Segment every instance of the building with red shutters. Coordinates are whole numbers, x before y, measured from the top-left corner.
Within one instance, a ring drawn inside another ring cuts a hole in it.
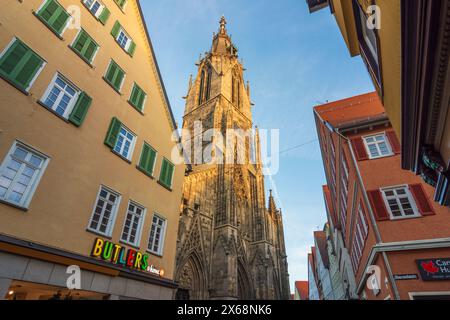
[[[346,294],[350,298],[378,300],[389,299],[450,299],[450,208],[441,206],[433,201],[434,188],[424,183],[424,180],[409,171],[401,170],[401,147],[383,107],[378,95],[374,92],[318,106],[314,110],[327,182],[324,191],[330,234],[334,241],[336,255]]]

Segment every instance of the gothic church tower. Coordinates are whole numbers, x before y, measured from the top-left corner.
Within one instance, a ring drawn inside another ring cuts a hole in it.
[[[258,131],[255,129],[255,134],[244,142],[243,160],[238,163],[213,164],[193,163],[185,178],[180,216],[175,277],[180,286],[175,298],[182,299],[289,299],[290,293],[281,211],[276,208],[274,200],[271,193],[266,207],[264,187],[264,177],[262,173]],[[219,32],[214,34],[211,50],[198,63],[198,72],[195,80],[190,79],[183,122],[184,132],[190,132],[190,137],[182,136],[184,143],[188,139],[195,140],[195,123],[201,121],[203,132],[214,127],[225,135],[228,129],[238,129],[249,130],[253,129],[249,83],[245,84],[243,76],[244,68],[238,58],[237,50],[227,33],[225,17],[221,17]]]

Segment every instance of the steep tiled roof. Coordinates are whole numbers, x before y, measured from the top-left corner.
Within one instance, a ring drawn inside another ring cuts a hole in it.
[[[295,284],[296,291],[297,291],[299,295],[301,300],[307,300],[309,296],[309,285],[308,281],[296,281]]]
[[[321,119],[329,123],[334,127],[338,127],[351,122],[368,120],[374,118],[386,116],[385,110],[379,97],[376,92],[373,92],[337,101],[332,102],[321,105],[314,108],[315,111]]]

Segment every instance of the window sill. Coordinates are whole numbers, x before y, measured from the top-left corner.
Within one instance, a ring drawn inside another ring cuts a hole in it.
[[[22,93],[28,96],[32,95],[31,94],[31,93],[21,87],[12,81],[6,76],[0,73],[0,77],[4,80],[9,84],[18,90]]]
[[[93,69],[95,69],[95,66],[89,61],[84,57],[70,45],[67,46],[80,58],[90,67]]]
[[[110,236],[97,231],[89,229],[88,227],[86,230],[86,231],[90,233],[94,234],[98,236],[100,236],[106,239],[110,240],[113,238]]]
[[[155,178],[154,176],[148,173],[138,165],[136,165],[136,168],[145,175],[150,178],[154,180]]]
[[[51,113],[60,119],[67,123],[70,123],[70,121],[66,118],[62,116],[55,111],[50,108],[46,105],[40,100],[37,100],[37,103]]]
[[[156,253],[147,249],[146,252],[150,254],[159,258],[163,258],[163,255],[158,253]]]
[[[134,105],[132,103],[130,100],[127,101],[133,108],[134,109],[142,115],[144,115],[144,112]]]
[[[116,43],[123,51],[125,53],[132,58],[133,58],[133,55],[131,54],[117,42],[117,40],[115,37],[115,41]],[[129,39],[132,41],[133,41],[131,38]]]
[[[172,192],[173,190],[172,188],[166,185],[162,182],[159,180],[157,181],[159,185],[160,185],[169,191]]]
[[[119,157],[123,160],[125,161],[129,164],[130,164],[133,162],[122,155],[112,149],[111,148],[111,152]]]
[[[389,220],[390,221],[400,221],[413,219],[417,219],[424,218],[424,216],[420,215],[416,215],[414,216],[407,216],[397,217],[393,217],[391,216]]]
[[[21,206],[15,203],[11,202],[7,200],[4,200],[0,199],[0,204],[2,204],[7,205],[16,209],[18,209],[25,212],[28,212],[28,208],[26,207]]]
[[[57,32],[48,25],[46,21],[41,18],[36,11],[33,11],[33,15],[45,25],[55,36],[59,38],[59,39],[64,41],[64,38]]]
[[[124,245],[128,246],[135,249],[139,251],[140,249],[141,248],[137,245],[129,243],[123,240],[119,240],[119,244],[120,243]]]
[[[121,90],[119,90],[112,85],[105,77],[102,77],[105,82],[115,91],[120,95],[122,96],[123,94],[119,91]]]
[[[393,154],[386,155],[384,156],[372,157],[370,155],[368,160],[375,160],[385,158],[393,157],[397,155],[397,154],[391,153]]]

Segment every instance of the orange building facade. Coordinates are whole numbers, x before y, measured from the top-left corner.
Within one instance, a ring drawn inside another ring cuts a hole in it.
[[[450,209],[439,205],[433,201],[434,188],[424,183],[422,179],[409,171],[401,170],[401,146],[377,94],[371,93],[325,104],[314,108],[315,117],[327,181],[324,191],[328,220],[346,291],[351,291],[350,297],[373,300],[450,299]]]

